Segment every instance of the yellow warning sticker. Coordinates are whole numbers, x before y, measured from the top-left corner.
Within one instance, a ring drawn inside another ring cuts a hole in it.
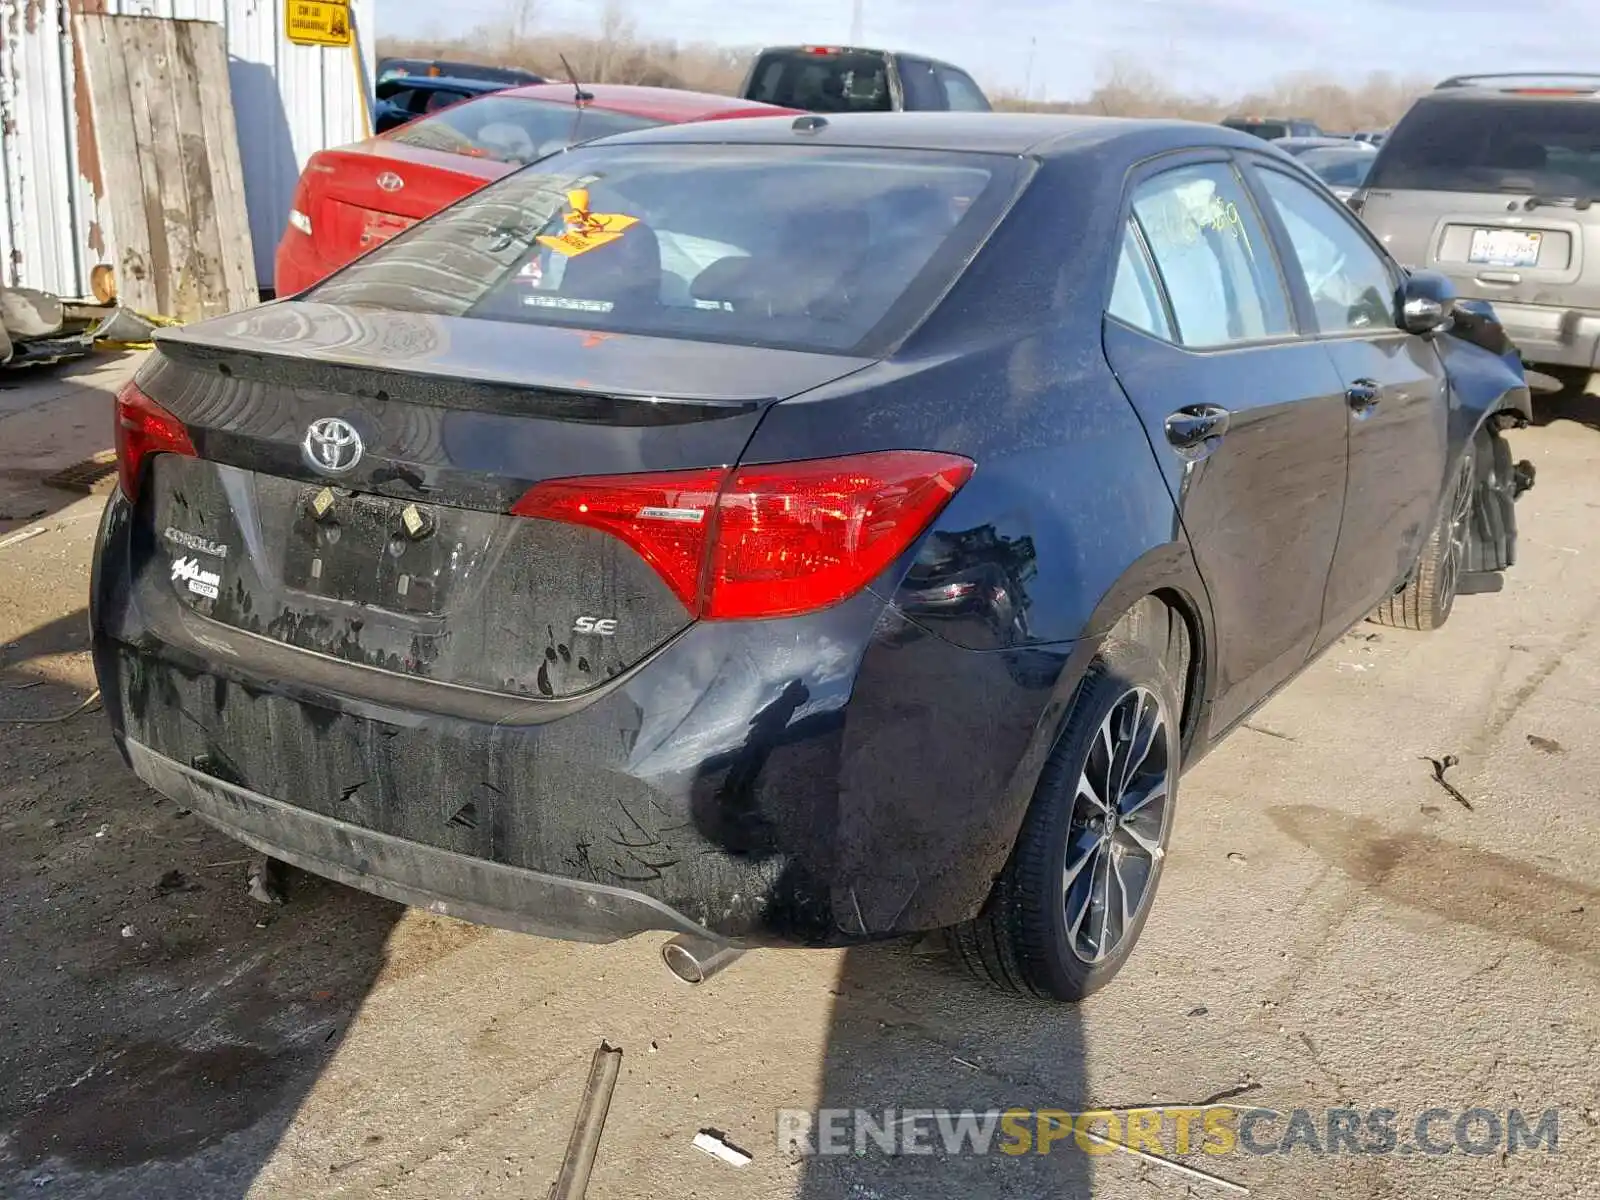
[[[298,44],[343,47],[351,46],[352,36],[349,6],[342,0],[287,0],[284,6],[285,33],[290,41]]]
[[[541,244],[568,257],[577,256],[620,239],[628,228],[638,223],[638,218],[622,214],[592,213],[589,209],[589,192],[585,189],[576,189],[568,193],[568,201],[571,211],[564,214],[565,229],[560,234],[540,235],[536,240]]]

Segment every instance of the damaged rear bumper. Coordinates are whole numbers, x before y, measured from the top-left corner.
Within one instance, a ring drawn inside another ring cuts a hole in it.
[[[710,931],[658,901],[625,889],[517,868],[388,835],[291,805],[182,765],[126,737],[121,742],[133,769],[141,780],[246,845],[315,874],[436,914],[539,936],[604,943],[648,931],[669,931],[718,940]]]

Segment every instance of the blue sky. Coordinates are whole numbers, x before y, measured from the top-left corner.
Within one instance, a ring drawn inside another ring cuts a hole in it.
[[[1376,69],[1434,77],[1470,70],[1600,69],[1594,0],[1213,0],[864,0],[865,43],[926,53],[964,65],[987,87],[1023,88],[1032,52],[1034,94],[1069,100],[1093,89],[1099,68],[1114,54],[1126,54],[1182,89],[1231,96],[1292,70],[1313,69],[1354,77]],[[846,40],[850,31],[852,0],[630,0],[628,7],[642,35],[739,45]],[[379,34],[440,34],[503,18],[516,0],[378,0]],[[536,0],[544,29],[577,31],[596,27],[604,0]]]

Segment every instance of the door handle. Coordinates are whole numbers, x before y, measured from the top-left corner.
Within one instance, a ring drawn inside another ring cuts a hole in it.
[[[1522,276],[1519,272],[1511,271],[1497,271],[1491,270],[1479,273],[1476,277],[1477,282],[1487,285],[1496,286],[1513,286],[1522,283]]]
[[[1213,450],[1217,441],[1228,431],[1232,414],[1224,408],[1213,405],[1193,405],[1182,408],[1167,417],[1164,424],[1166,437],[1171,445],[1185,458],[1198,459]]]
[[[1381,397],[1381,389],[1376,381],[1369,379],[1359,379],[1350,385],[1346,393],[1347,401],[1352,410],[1359,414],[1367,413],[1379,404]]]

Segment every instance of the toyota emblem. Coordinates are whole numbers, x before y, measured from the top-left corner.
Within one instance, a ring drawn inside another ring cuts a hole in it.
[[[406,185],[404,181],[398,174],[391,171],[385,171],[376,177],[376,184],[383,190],[387,192],[396,192]]]
[[[308,428],[302,444],[303,453],[308,464],[319,471],[329,474],[341,474],[354,468],[364,455],[364,445],[358,431],[348,422],[340,418],[330,417],[314,421]]]

